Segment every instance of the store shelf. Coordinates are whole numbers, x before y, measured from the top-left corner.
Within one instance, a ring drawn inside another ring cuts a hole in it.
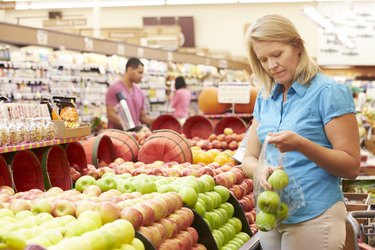
[[[225,64],[227,69],[236,69],[250,71],[249,63],[230,60],[210,58],[186,53],[165,51],[163,50],[144,47],[102,39],[54,31],[46,29],[39,29],[31,27],[0,22],[0,42],[23,46],[26,45],[35,45],[48,47],[56,49],[63,47],[68,50],[82,51],[89,52],[99,53],[107,55],[117,55],[129,57],[133,56],[164,61],[170,61],[178,63],[187,63],[208,65],[216,67],[221,67]]]
[[[86,137],[73,137],[75,138],[57,139],[50,140],[39,142],[29,143],[16,145],[12,146],[8,146],[0,147],[0,153],[6,153],[25,150],[31,149],[38,148],[55,145],[69,143],[79,141],[84,139]]]

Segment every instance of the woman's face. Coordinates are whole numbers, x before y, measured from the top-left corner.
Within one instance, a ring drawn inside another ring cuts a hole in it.
[[[298,48],[288,44],[280,42],[257,41],[253,41],[253,50],[265,71],[277,82],[281,84],[287,85],[291,85],[295,79],[296,69],[299,63],[299,56],[301,52],[300,48]]]

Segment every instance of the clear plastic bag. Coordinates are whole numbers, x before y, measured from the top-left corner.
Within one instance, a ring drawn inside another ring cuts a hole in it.
[[[300,208],[306,205],[303,193],[300,186],[295,179],[293,175],[292,168],[284,168],[285,158],[285,153],[281,153],[274,145],[268,143],[269,138],[267,136],[262,147],[259,157],[259,164],[254,174],[254,192],[257,200],[256,209],[257,213],[256,218],[256,223],[259,230],[264,231],[270,231],[296,212]],[[271,184],[272,188],[267,191],[264,187],[264,183],[267,177],[268,184]]]

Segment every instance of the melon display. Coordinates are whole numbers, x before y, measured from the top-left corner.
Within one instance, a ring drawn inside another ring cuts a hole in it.
[[[215,87],[210,87],[203,89],[198,98],[198,106],[201,111],[206,114],[220,114],[225,113],[226,110],[230,108],[230,104],[218,103],[218,89]]]

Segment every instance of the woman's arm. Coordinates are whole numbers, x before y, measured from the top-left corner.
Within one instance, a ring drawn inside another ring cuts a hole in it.
[[[269,142],[274,144],[281,152],[296,151],[301,153],[331,174],[335,176],[351,179],[355,179],[358,174],[360,166],[360,156],[359,133],[355,114],[346,114],[335,118],[326,124],[324,128],[328,139],[334,148],[330,149],[319,145],[291,131],[283,131],[270,134],[270,138]]]

